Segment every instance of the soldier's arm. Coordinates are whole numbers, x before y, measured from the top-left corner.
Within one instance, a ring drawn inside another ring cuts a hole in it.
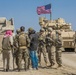
[[[9,37],[11,46],[13,46],[13,36],[11,36]]]
[[[56,34],[54,33],[50,36],[52,36],[53,43],[57,42],[56,41]]]
[[[57,43],[62,45],[63,47],[62,42],[62,37],[58,37],[60,38],[58,39]]]
[[[15,35],[14,42],[14,47],[17,48],[18,48],[18,37],[19,36]]]

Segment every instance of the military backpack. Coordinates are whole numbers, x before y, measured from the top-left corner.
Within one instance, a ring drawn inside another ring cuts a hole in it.
[[[27,44],[26,38],[26,34],[24,33],[20,33],[18,37],[18,41],[19,47],[26,46]]]

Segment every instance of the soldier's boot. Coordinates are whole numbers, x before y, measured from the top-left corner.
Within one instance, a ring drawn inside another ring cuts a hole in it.
[[[41,62],[39,62],[39,66],[41,66]]]
[[[9,68],[6,68],[6,72],[10,71],[9,70]]]
[[[51,62],[50,65],[48,67],[54,66],[53,65]]]
[[[18,72],[22,71],[21,70],[18,65]]]
[[[25,67],[25,72],[27,70]]]
[[[24,68],[25,71],[29,70],[28,66]]]
[[[10,69],[6,69],[6,72],[10,71],[8,70]]]
[[[18,73],[19,72],[22,70],[18,69]]]
[[[63,66],[62,65],[58,65],[57,69],[63,69]]]
[[[28,65],[29,64],[25,64],[24,67],[25,71],[29,70]]]
[[[18,66],[18,71],[19,73],[22,69],[22,67],[20,66]]]
[[[57,66],[54,62],[51,67],[52,68],[57,68]]]
[[[58,67],[62,67],[62,65],[60,64],[58,64]]]
[[[7,73],[9,70],[9,65],[7,65],[6,70]]]
[[[51,68],[58,68],[56,67],[58,66],[55,65],[51,66]]]

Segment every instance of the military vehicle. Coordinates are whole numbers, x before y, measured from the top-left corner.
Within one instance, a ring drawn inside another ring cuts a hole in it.
[[[0,17],[0,48],[1,50],[3,36],[6,30],[10,30],[14,31],[14,22],[12,18],[9,20],[8,20],[4,17]]]
[[[46,29],[48,27],[52,27],[54,31],[55,30],[60,30],[61,32],[61,33],[63,40],[63,46],[64,50],[70,50],[68,51],[73,50],[75,49],[74,42],[74,37],[73,37],[75,33],[76,32],[72,29],[71,25],[72,26],[70,23],[66,23],[64,19],[63,18],[59,18],[56,20],[48,20],[44,17],[40,17],[39,19],[39,23],[41,27],[41,28],[45,28]]]

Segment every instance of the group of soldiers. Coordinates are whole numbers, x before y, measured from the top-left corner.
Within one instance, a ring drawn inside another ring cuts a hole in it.
[[[39,61],[41,64],[41,59],[40,61],[41,57],[41,50],[42,52],[44,57],[44,61],[45,61],[47,67],[47,63],[46,50],[48,53],[48,58],[50,63],[49,67],[53,67],[52,68],[56,67],[56,61],[58,65],[58,67],[62,67],[61,53],[62,51],[62,40],[61,33],[58,29],[58,31],[54,31],[52,28],[48,28],[47,31],[46,36],[45,34],[45,30],[44,29],[40,29],[39,41],[39,45],[38,49],[39,53]]]
[[[36,49],[37,54],[36,54],[38,58],[38,62],[41,67],[41,53],[43,53],[43,55],[45,63],[45,67],[52,67],[52,68],[56,67],[56,64],[58,64],[58,67],[62,67],[62,61],[61,57],[62,53],[62,42],[61,31],[57,30],[55,31],[50,27],[51,28],[47,28],[47,31],[43,28],[42,27],[38,33],[36,33],[38,36],[38,43],[37,41],[38,45],[37,50]],[[21,71],[22,66],[21,62],[22,64],[22,59],[24,59],[24,69],[27,70],[29,69],[29,67],[32,63],[30,60],[30,53],[29,55],[30,51],[29,48],[30,50],[30,42],[31,44],[30,37],[30,33],[34,30],[33,28],[29,28],[28,31],[28,33],[25,33],[25,28],[26,27],[22,26],[20,28],[16,30],[16,34],[13,39],[13,44],[10,46],[12,51],[13,57],[13,64],[14,62],[14,58],[17,66],[18,71]],[[9,69],[9,60],[7,60],[7,65],[3,65],[7,67],[3,69],[6,71],[10,70]],[[48,65],[48,63],[47,59],[49,59],[50,65]],[[6,50],[2,47],[4,51]],[[22,37],[24,36],[27,38]],[[8,52],[10,50],[9,48]],[[48,53],[48,58],[47,56]],[[14,68],[14,63],[13,66]],[[3,62],[5,62],[4,60]]]

